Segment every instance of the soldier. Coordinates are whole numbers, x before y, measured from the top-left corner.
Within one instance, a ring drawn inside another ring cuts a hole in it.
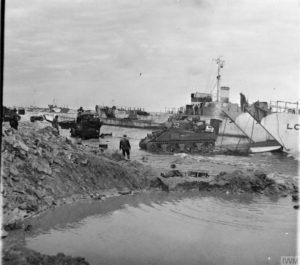
[[[60,134],[59,130],[58,115],[56,115],[52,122],[52,127],[56,129],[57,129],[58,135]]]
[[[84,108],[83,110],[82,106],[77,110],[78,114],[79,114],[84,112]]]
[[[16,107],[15,109],[14,109],[9,121],[11,128],[13,128],[17,130],[18,130],[18,122],[20,118],[20,117],[17,113]]]
[[[126,134],[124,134],[122,139],[120,140],[120,144],[119,149],[123,151],[122,152],[125,159],[126,156],[127,154],[127,159],[130,160],[130,150],[131,148],[130,143],[128,139]]]

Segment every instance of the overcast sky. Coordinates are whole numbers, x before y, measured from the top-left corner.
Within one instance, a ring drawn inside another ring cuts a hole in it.
[[[222,73],[222,85],[231,87],[230,99],[238,103],[240,91],[252,102],[258,100],[284,100],[295,101],[299,100],[299,5],[297,0],[115,0],[7,0],[6,5],[4,91],[4,105],[46,106],[55,100],[57,104],[76,108],[80,106],[93,108],[94,104],[143,107],[147,110],[162,110],[166,107],[178,107],[189,103],[191,91],[210,92],[214,86],[217,67],[213,59],[221,56],[226,61]]]

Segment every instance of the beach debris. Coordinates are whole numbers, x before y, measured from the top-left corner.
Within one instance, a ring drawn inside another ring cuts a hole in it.
[[[108,137],[112,137],[112,133],[101,133],[99,137],[102,138]]]
[[[160,186],[167,190],[188,190],[197,189],[200,191],[206,190],[207,191],[222,191],[226,194],[232,193],[233,194],[249,193],[256,194],[263,194],[267,196],[280,196],[283,194],[287,194],[291,195],[298,192],[298,188],[287,180],[283,182],[282,181],[278,182],[274,179],[269,178],[266,174],[260,171],[236,170],[232,172],[222,172],[218,175],[210,176],[206,178],[198,178],[185,175],[177,170],[171,170],[166,173],[161,173],[160,181],[156,180],[156,187]]]
[[[100,150],[104,150],[108,149],[108,145],[106,144],[99,144],[99,146]]]
[[[132,191],[128,189],[124,189],[120,191],[117,192],[121,195],[127,195],[132,193]]]
[[[28,232],[32,230],[32,225],[30,224],[26,226],[24,230],[26,232]]]
[[[85,159],[81,161],[80,160],[80,164],[84,166],[87,166],[89,161],[87,160],[89,159]]]
[[[187,175],[192,177],[199,178],[203,177],[205,178],[209,177],[209,175],[208,171],[204,171],[203,170],[199,171],[189,171],[188,170]]]
[[[181,177],[183,177],[183,173],[182,173],[178,170],[174,169],[175,167],[176,169],[176,165],[174,163],[173,165],[172,163],[171,168],[174,168],[171,170],[165,173],[161,173],[161,176],[164,178]]]
[[[2,229],[1,234],[1,238],[6,238],[8,236],[8,232]]]
[[[143,162],[148,162],[148,157],[143,156],[141,159]]]
[[[158,177],[156,178],[155,179],[150,181],[150,187],[153,188],[157,188],[163,191],[169,191],[169,189],[168,185],[167,185]]]
[[[37,116],[31,116],[30,119],[31,122],[39,121],[43,121],[44,119],[45,118],[41,115]]]
[[[292,201],[297,202],[299,201],[299,195],[297,194],[293,194],[292,197]]]
[[[58,254],[52,256],[44,254],[39,253],[35,251],[23,248],[13,248],[11,249],[5,250],[3,254],[3,260],[5,264],[22,264],[26,265],[33,264],[38,264],[51,265],[49,264],[57,265],[61,264],[84,265],[89,265],[89,263],[84,259],[86,258],[78,257],[74,257],[68,256],[62,253],[58,253]]]

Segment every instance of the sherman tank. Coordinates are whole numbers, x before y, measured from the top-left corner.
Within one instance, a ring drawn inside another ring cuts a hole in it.
[[[177,153],[181,152],[190,153],[205,153],[213,151],[218,133],[219,123],[215,120],[209,125],[204,122],[200,123],[190,123],[184,124],[176,123],[169,127],[161,130],[155,131],[149,134],[145,138],[141,140],[139,144],[140,148],[152,152],[156,152]]]

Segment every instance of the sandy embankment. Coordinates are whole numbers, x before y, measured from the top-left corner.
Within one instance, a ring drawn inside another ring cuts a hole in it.
[[[4,239],[4,264],[34,264],[33,260],[44,262],[40,264],[61,264],[67,262],[66,264],[87,264],[86,261],[61,255],[50,257],[26,249],[21,245],[10,239],[15,230],[26,232],[30,227],[30,217],[53,207],[85,198],[101,199],[109,195],[127,194],[133,191],[156,188],[168,191],[178,191],[194,189],[207,192],[227,192],[239,194],[244,192],[269,196],[286,196],[291,195],[296,199],[298,195],[298,189],[295,183],[288,181],[279,183],[269,178],[262,172],[254,171],[236,171],[229,173],[221,173],[215,176],[201,177],[193,177],[182,174],[176,175],[173,171],[165,172],[162,177],[158,171],[135,161],[124,161],[119,153],[102,153],[99,149],[72,143],[68,138],[56,135],[55,130],[51,127],[39,126],[39,122],[33,123],[25,122],[20,125],[19,131],[13,131],[5,125],[2,134],[2,172],[3,188],[2,192],[3,198],[3,227],[8,233],[8,237]]]
[[[19,229],[26,230],[25,220],[52,207],[86,198],[101,199],[106,196],[127,193],[134,190],[141,190],[149,186],[149,181],[157,174],[149,167],[134,161],[124,161],[119,154],[103,154],[100,150],[82,145],[74,145],[67,137],[57,136],[55,130],[51,127],[39,126],[39,122],[33,123],[25,122],[20,124],[19,131],[11,130],[5,123],[2,132],[2,147],[1,151],[3,188],[2,192],[3,200],[3,228],[10,234],[14,230]],[[4,242],[4,263],[10,264],[10,257],[12,262],[14,255],[5,252],[12,249],[8,238]],[[73,264],[82,264],[78,260]],[[61,255],[57,262],[63,258]]]

